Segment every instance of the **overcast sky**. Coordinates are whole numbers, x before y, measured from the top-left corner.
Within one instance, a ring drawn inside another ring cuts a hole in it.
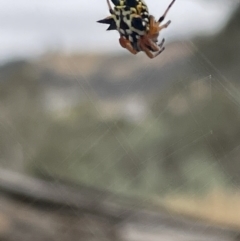
[[[65,52],[74,51],[84,52],[95,51],[121,51],[118,41],[118,35],[117,31],[107,32],[105,30],[107,26],[96,23],[96,21],[105,17],[109,14],[107,8],[106,0],[0,0],[0,60],[5,60],[10,58],[26,56],[33,56],[51,50],[60,50]],[[169,40],[176,39],[188,38],[196,34],[202,35],[216,31],[225,23],[233,9],[234,5],[228,1],[223,2],[220,0],[216,2],[192,0],[177,0],[166,19],[172,19],[172,24],[161,35]],[[150,13],[158,17],[164,12],[171,0],[146,0],[149,6]]]

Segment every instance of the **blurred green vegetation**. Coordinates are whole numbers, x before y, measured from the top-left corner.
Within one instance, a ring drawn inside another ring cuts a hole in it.
[[[1,83],[1,102],[3,106],[1,113],[1,138],[0,149],[2,165],[27,172],[44,178],[50,176],[69,180],[103,188],[116,192],[126,194],[146,195],[153,194],[161,195],[173,192],[184,192],[203,193],[217,187],[228,188],[240,183],[238,172],[240,168],[238,150],[238,146],[240,142],[240,112],[239,107],[229,96],[224,88],[220,88],[217,80],[211,77],[200,80],[182,81],[175,84],[165,92],[148,97],[146,114],[138,120],[130,120],[120,114],[110,118],[104,115],[100,106],[88,101],[83,101],[77,105],[58,111],[46,111],[41,103],[42,93],[36,75],[32,76],[31,66],[23,64],[8,81]]]

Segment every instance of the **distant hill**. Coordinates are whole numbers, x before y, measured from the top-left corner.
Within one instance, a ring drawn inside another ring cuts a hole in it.
[[[188,66],[187,59],[191,56],[192,51],[185,43],[181,42],[168,45],[166,51],[160,56],[153,60],[148,59],[143,53],[136,56],[131,55],[127,53],[123,55],[80,55],[66,56],[60,54],[44,56],[41,60],[36,63],[42,74],[42,80],[47,84],[51,84],[50,82],[60,85],[70,85],[83,88],[87,90],[91,90],[100,97],[104,98],[115,97],[119,97],[137,92],[143,93],[164,88],[170,83],[174,81],[179,74],[183,75]]]
[[[151,61],[143,52],[135,56],[123,51],[124,55],[95,55],[91,54],[87,55],[75,54],[76,55],[52,54],[47,54],[32,62],[22,61],[21,60],[8,63],[0,67],[0,82],[7,82],[11,79],[22,79],[28,78],[33,79],[41,90],[45,104],[49,108],[60,108],[85,99],[90,95],[104,100],[113,99],[123,100],[133,94],[147,95],[164,90],[174,82],[189,76],[189,58],[193,55],[193,51],[188,43],[184,42],[177,42],[167,45],[166,49],[160,56]],[[21,75],[21,78],[17,77]]]

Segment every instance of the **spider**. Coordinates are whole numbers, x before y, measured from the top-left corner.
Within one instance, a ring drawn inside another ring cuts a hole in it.
[[[112,0],[115,6],[113,10],[110,4],[109,0],[107,0],[108,7],[111,14],[111,16],[97,22],[111,24],[107,30],[116,30],[120,33],[120,37],[119,42],[122,47],[126,49],[133,54],[136,54],[141,51],[145,52],[149,58],[154,58],[164,51],[163,45],[165,41],[164,38],[159,45],[158,40],[159,32],[163,29],[168,27],[171,22],[170,19],[166,24],[160,25],[165,18],[168,12],[176,0],[173,0],[158,21],[151,15],[149,15],[147,5],[141,0]]]

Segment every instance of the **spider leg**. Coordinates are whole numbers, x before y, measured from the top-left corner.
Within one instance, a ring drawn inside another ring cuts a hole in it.
[[[165,47],[161,48],[158,52],[154,54],[154,58],[161,54],[165,49]]]
[[[162,40],[160,44],[157,44],[150,39],[146,38],[142,38],[139,42],[140,49],[150,58],[152,59],[156,57],[160,54],[165,50],[165,46],[164,48],[163,45],[165,41],[165,39]]]
[[[143,46],[145,45],[141,46],[142,51],[145,52],[145,53],[150,59],[154,58],[154,54],[145,46]]]
[[[168,27],[170,25],[171,21],[169,20],[168,22],[158,27],[158,29],[159,31],[163,29]]]
[[[165,44],[165,40],[164,37],[159,45],[158,43],[158,47],[161,49],[155,54],[155,58],[156,57],[162,53],[165,49],[165,47],[163,47],[164,42]]]
[[[153,53],[145,46],[142,47],[143,50],[150,59],[152,59],[156,57],[163,52],[165,48],[160,49],[158,52],[154,53]]]
[[[114,10],[112,8],[109,0],[107,0],[108,7],[109,9],[109,11],[112,15],[114,12]]]
[[[175,0],[172,0],[172,1],[168,7],[165,11],[163,15],[159,18],[158,23],[161,23],[165,18],[168,12],[172,6],[174,4]]]
[[[159,45],[158,43],[158,47],[161,48],[162,48],[165,41],[164,37]]]
[[[170,25],[171,21],[170,20],[166,23],[160,26],[159,27],[160,23],[161,22],[156,22],[153,16],[151,15],[150,14],[149,29],[149,35],[152,36],[151,38],[153,39],[153,35],[155,39],[156,38],[157,38],[159,31],[160,31],[165,28],[166,28]]]
[[[163,50],[164,49],[159,49],[159,48],[155,43],[151,41],[146,41],[149,43],[147,43],[144,41],[140,41],[139,44],[141,50],[151,59],[152,59],[159,55]],[[156,53],[151,52],[153,51]],[[157,50],[157,54],[156,52]]]
[[[122,47],[125,48],[130,52],[135,55],[139,52],[135,50],[132,45],[131,42],[122,36],[119,38],[119,42]]]
[[[149,48],[147,49],[153,52],[159,51],[159,47],[158,44],[151,39],[150,39],[147,37],[142,37],[140,40],[140,47],[144,47],[142,46]]]
[[[159,24],[156,25],[155,19],[154,16],[150,15],[149,20],[150,30],[154,28],[159,25]]]
[[[156,34],[158,31],[159,27],[159,23],[155,21],[155,19],[151,14],[149,17],[149,34],[152,35]]]

